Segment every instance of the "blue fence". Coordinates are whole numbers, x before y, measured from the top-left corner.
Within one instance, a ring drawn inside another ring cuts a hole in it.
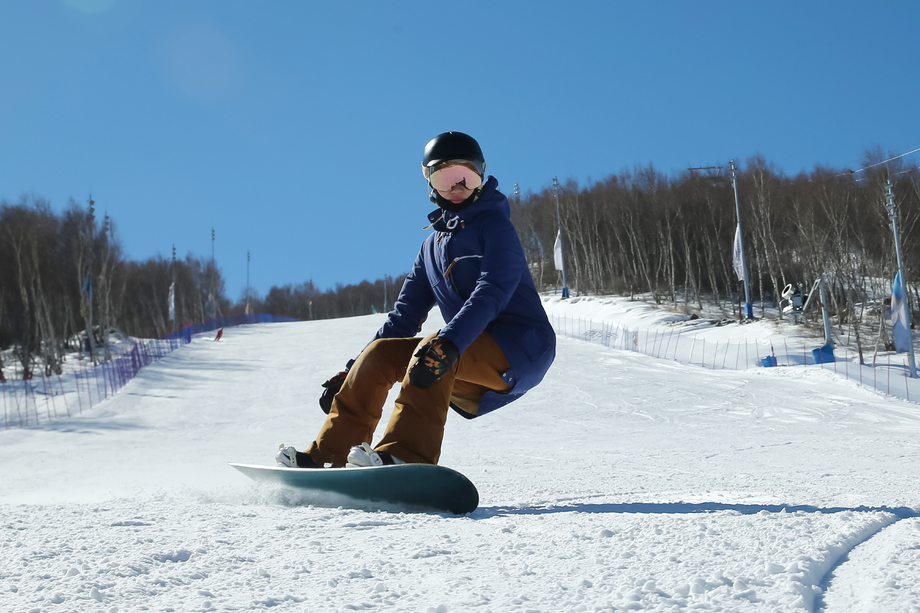
[[[185,344],[190,343],[194,335],[227,327],[259,323],[295,322],[297,319],[261,314],[252,314],[210,320],[202,324],[190,325],[162,339],[137,339],[112,350],[110,359],[94,362],[87,357],[80,361],[80,366],[64,374],[46,376],[43,369],[35,369],[42,372],[42,376],[23,380],[4,380],[0,386],[2,401],[2,428],[29,427],[82,414],[118,392],[145,367],[161,359]]]
[[[887,352],[865,356],[847,347],[811,344],[802,339],[795,341],[779,336],[756,339],[743,338],[718,341],[696,333],[693,327],[664,326],[650,329],[630,328],[618,324],[550,314],[550,319],[558,336],[599,344],[609,348],[630,351],[714,370],[742,370],[761,367],[817,366],[882,393],[916,402],[920,399],[920,379],[910,379],[905,356]],[[709,327],[707,322],[699,320],[700,327]]]

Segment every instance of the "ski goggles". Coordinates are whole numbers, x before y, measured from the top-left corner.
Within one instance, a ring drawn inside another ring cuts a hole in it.
[[[449,192],[455,185],[461,185],[471,190],[478,188],[482,185],[482,178],[478,172],[464,164],[474,164],[464,160],[450,160],[450,161],[438,164],[431,168],[423,167],[423,173],[433,189],[443,192]]]

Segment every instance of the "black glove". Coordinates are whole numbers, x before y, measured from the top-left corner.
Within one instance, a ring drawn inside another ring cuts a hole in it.
[[[444,376],[456,363],[460,356],[459,350],[451,340],[440,337],[435,337],[416,352],[415,357],[420,359],[413,365],[409,373],[410,383],[416,387],[424,389],[429,387]]]
[[[334,397],[341,389],[347,375],[348,370],[340,372],[322,384],[325,389],[319,401],[320,406],[324,413],[328,415],[331,409],[332,402]]]

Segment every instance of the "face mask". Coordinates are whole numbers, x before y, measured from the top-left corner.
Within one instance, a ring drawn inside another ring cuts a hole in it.
[[[475,202],[482,190],[476,188],[470,196],[461,202],[455,203],[441,196],[438,192],[433,190],[434,196],[430,199],[434,202],[441,208],[453,213],[458,213],[460,212]]]

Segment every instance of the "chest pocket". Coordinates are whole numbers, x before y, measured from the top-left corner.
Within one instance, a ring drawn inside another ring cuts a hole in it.
[[[473,291],[480,276],[482,255],[473,254],[455,257],[448,266],[444,274],[444,278],[449,280],[450,284],[460,295],[465,301]]]
[[[445,280],[433,265],[426,270],[426,276],[429,283],[432,289],[435,290],[445,283]]]

